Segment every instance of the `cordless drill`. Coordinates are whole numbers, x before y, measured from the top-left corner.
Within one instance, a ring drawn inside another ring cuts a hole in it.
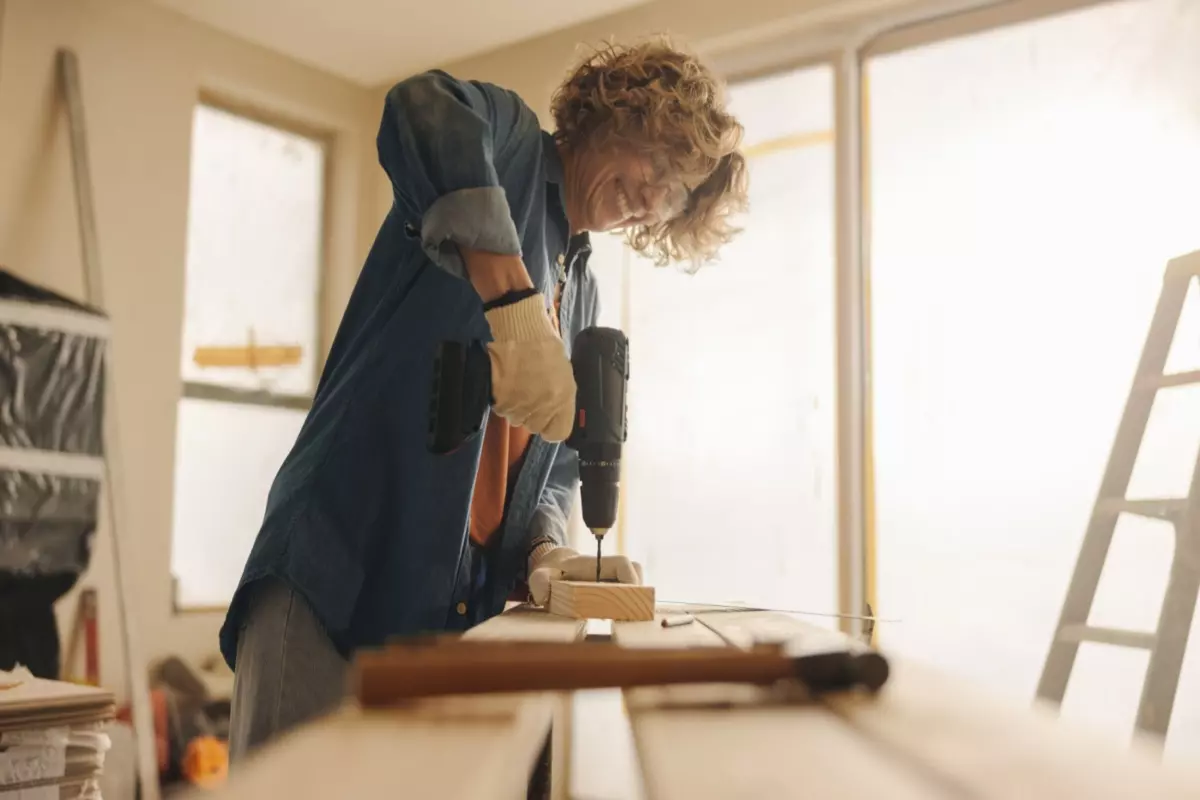
[[[597,539],[597,583],[601,578],[602,540],[616,522],[622,449],[626,436],[627,385],[629,374],[627,338],[619,329],[592,327],[581,331],[575,339],[572,353],[572,366],[577,388],[577,409],[572,433],[565,443],[578,452],[581,487],[582,516],[585,524]]]
[[[626,434],[626,389],[629,375],[627,338],[619,329],[592,327],[580,331],[574,342],[571,361],[577,389],[574,428],[566,443],[579,454],[582,518],[597,540],[597,582],[600,578],[603,536],[616,524],[621,456]],[[465,343],[448,341],[439,344],[436,352],[430,408],[428,449],[435,454],[450,453],[482,428],[485,410],[491,403],[491,367],[485,344],[478,342]]]

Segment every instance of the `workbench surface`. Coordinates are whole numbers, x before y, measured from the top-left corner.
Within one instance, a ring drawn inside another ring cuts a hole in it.
[[[1088,800],[1200,800],[1200,774],[1162,767],[1144,747],[1129,749],[1061,724],[1050,712],[1013,706],[987,697],[925,667],[892,659],[892,678],[878,697],[838,696],[814,703],[747,686],[686,686],[634,689],[625,694],[642,783],[640,795],[648,800],[755,798],[989,800],[1084,798]],[[529,694],[432,700],[401,711],[362,711],[350,706],[283,739],[236,768],[225,790],[205,795],[221,799],[337,797],[520,798],[554,725],[553,798],[568,797],[570,704],[563,695]],[[774,612],[702,612],[696,624],[665,628],[656,622],[613,623],[612,638],[623,647],[745,646],[753,640],[838,635]],[[519,606],[467,633],[471,638],[519,641],[572,641],[585,635],[583,623]],[[588,719],[575,719],[574,728],[588,725]]]

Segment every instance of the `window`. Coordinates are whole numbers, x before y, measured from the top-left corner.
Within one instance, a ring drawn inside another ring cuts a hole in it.
[[[316,385],[319,341],[319,304],[325,153],[321,142],[204,104],[197,106],[193,121],[184,317],[180,368],[184,391],[178,407],[172,555],[178,607],[226,606],[233,593],[261,520],[270,484],[299,432]]]
[[[890,653],[925,661],[1026,707],[1032,699],[1169,259],[1200,249],[1200,5],[1193,0],[1121,0],[1069,5],[1023,0],[915,24],[900,21],[876,39],[879,19],[848,35],[837,63],[839,94],[852,126],[840,140],[844,247],[836,267],[849,276],[869,266],[869,281],[842,283],[843,319],[870,341],[869,414],[856,414],[854,386],[840,399],[848,434],[836,443],[847,464],[866,458],[866,498],[849,484],[843,497],[867,520],[863,582],[882,618],[878,640]],[[719,264],[692,277],[654,268],[606,238],[593,257],[606,296],[621,306],[601,323],[624,326],[631,340],[630,425],[619,536],[664,599],[737,600],[777,607],[832,608],[835,596],[833,159],[830,68],[818,67],[733,86],[732,102],[747,128],[753,187],[745,231]],[[1135,518],[1121,519],[1089,623],[1149,632],[1155,628],[1174,544],[1169,525]],[[1176,387],[1159,394],[1128,492],[1136,498],[1184,495],[1200,445],[1200,387]],[[1124,738],[1131,732],[1148,655],[1144,652],[1085,643],[1065,698],[1064,713]],[[1194,621],[1166,745],[1166,758],[1191,759],[1200,743],[1200,613]],[[1192,289],[1167,370],[1200,370],[1200,293]],[[861,532],[850,518],[842,538],[856,546]],[[861,187],[869,218],[859,219],[853,200]],[[730,56],[756,69],[768,55]],[[1053,15],[1052,6],[1087,6]],[[861,168],[863,186],[849,185]]]
[[[1034,693],[1169,258],[1200,248],[1200,5],[1186,0],[1143,0],[1107,4],[875,58],[868,62],[874,416],[880,613],[904,621],[880,628],[881,643],[1028,703]],[[1168,525],[1147,520],[1121,520],[1093,611],[1092,624],[1153,631],[1174,546]],[[1130,489],[1131,497],[1184,496],[1200,442],[1200,396],[1191,387],[1160,393]],[[1131,732],[1148,653],[1085,643],[1064,702],[1064,716],[1085,718],[1122,737]],[[1167,752],[1200,746],[1200,631],[1196,626],[1175,707]],[[1170,361],[1172,370],[1200,368],[1195,296]]]
[[[607,237],[598,237],[593,259],[606,301],[604,325],[625,324],[630,341],[629,435],[625,451],[621,527],[617,532],[630,556],[641,561],[662,600],[726,601],[823,611],[835,609],[834,332],[832,70],[822,66],[737,85],[731,92],[731,108],[744,124],[752,185],[751,208],[741,224],[744,230],[715,263],[690,276],[674,268],[656,268]],[[611,287],[619,279],[624,292]]]

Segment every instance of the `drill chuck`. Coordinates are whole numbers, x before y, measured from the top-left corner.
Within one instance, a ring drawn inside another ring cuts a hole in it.
[[[582,518],[589,529],[605,531],[615,526],[617,512],[622,448],[620,444],[594,444],[581,449],[579,455]]]

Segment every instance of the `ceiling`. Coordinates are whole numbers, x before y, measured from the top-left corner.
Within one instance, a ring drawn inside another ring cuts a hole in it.
[[[364,85],[378,85],[421,70],[488,51],[644,3],[649,0],[387,0],[191,0],[153,0],[159,4],[215,28]]]

